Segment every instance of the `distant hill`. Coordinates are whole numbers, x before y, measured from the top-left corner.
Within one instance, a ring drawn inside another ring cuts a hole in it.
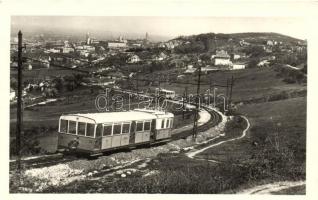
[[[183,39],[189,40],[212,39],[235,39],[246,40],[246,41],[250,40],[254,41],[261,40],[272,40],[286,42],[306,42],[303,40],[299,39],[289,36],[277,33],[271,32],[248,32],[244,33],[231,33],[227,34],[221,33],[207,33],[195,35],[185,36],[180,36],[174,39],[178,39],[185,40]]]
[[[256,46],[266,45],[268,41],[271,41],[285,46],[306,45],[306,41],[281,34],[268,32],[269,33],[257,32],[249,32],[245,33],[232,33],[228,34],[220,33],[207,33],[195,35],[185,36],[180,36],[169,41],[177,45],[176,52],[181,53],[201,52],[199,53],[215,51],[217,49],[222,49],[226,50],[230,52],[243,50],[247,45]]]

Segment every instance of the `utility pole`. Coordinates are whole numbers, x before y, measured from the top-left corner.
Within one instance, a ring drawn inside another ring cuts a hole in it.
[[[188,91],[187,93],[188,88],[186,85],[185,89],[184,94],[182,101],[183,101],[182,104],[182,114],[183,120],[185,116],[184,117],[185,107],[185,100],[187,97],[187,95]]]
[[[208,106],[210,106],[211,101],[210,100],[211,100],[212,86],[212,81],[210,77],[209,81],[209,101]]]
[[[17,167],[18,173],[20,173],[21,167],[21,135],[23,131],[23,121],[22,116],[23,118],[22,105],[22,59],[22,33],[20,30],[18,33],[18,87],[17,106],[17,115],[16,134],[16,145],[17,163]]]
[[[232,90],[234,83],[234,79],[233,74],[231,78],[230,92],[229,100],[228,105],[231,105],[232,97]]]
[[[196,105],[196,109],[194,117],[193,134],[193,138],[194,140],[197,136],[197,125],[199,109],[199,101],[200,95],[199,97],[200,91],[200,87],[201,71],[201,63],[199,63],[198,68],[198,75],[197,92]]]
[[[139,82],[138,81],[139,77],[137,72],[136,77],[136,83],[137,95],[139,94]]]
[[[160,104],[159,100],[160,102],[160,83],[161,85],[160,80],[160,73],[158,76],[158,84],[157,97],[156,95],[157,101],[157,108],[159,111]]]
[[[226,88],[226,103],[228,106],[229,94],[229,80],[227,77]],[[227,108],[228,108],[228,107],[227,106]]]

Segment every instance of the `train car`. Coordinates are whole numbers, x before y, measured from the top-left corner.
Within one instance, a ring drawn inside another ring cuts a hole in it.
[[[176,95],[175,91],[163,89],[161,88],[156,88],[156,91],[160,93],[159,94],[160,96],[164,96],[166,98],[170,99],[174,99]]]
[[[173,124],[174,115],[172,113],[153,110],[137,109],[132,111],[120,112],[92,113],[84,114],[74,114],[62,115],[59,120],[58,139],[58,148],[60,151],[65,150],[70,150],[78,152],[88,153],[92,155],[99,155],[104,152],[122,148],[126,148],[146,144],[150,144],[161,141],[169,140],[171,137],[171,131]]]

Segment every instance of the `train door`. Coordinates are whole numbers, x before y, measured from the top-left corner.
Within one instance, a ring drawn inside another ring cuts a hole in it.
[[[112,147],[112,124],[103,124],[102,129],[103,127],[102,136],[102,149],[107,149]]]
[[[129,144],[134,144],[135,142],[135,133],[136,125],[136,121],[132,121],[130,129],[130,131]]]
[[[150,140],[152,143],[155,139],[155,135],[156,123],[156,119],[153,119],[151,123],[150,139]]]
[[[142,143],[143,141],[144,126],[144,122],[142,121],[137,121],[136,124],[135,140],[135,143]]]
[[[130,129],[131,123],[129,122],[124,122],[122,123],[121,138],[121,146],[124,146],[129,145],[130,136],[129,132],[130,134]]]
[[[120,123],[114,123],[113,128],[112,146],[113,147],[117,147],[121,146],[121,128],[122,124]]]
[[[143,138],[143,142],[149,142],[150,140],[151,125],[151,121],[145,121],[144,124],[144,129]]]

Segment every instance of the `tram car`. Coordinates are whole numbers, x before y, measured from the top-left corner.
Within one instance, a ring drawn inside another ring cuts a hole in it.
[[[159,93],[160,96],[163,96],[168,99],[174,99],[176,95],[175,91],[163,89],[161,88],[156,88],[156,92]]]
[[[150,144],[167,141],[171,139],[171,132],[173,125],[174,116],[172,113],[154,110],[140,109],[136,109],[131,111],[121,112],[92,113],[82,114],[72,114],[62,115],[59,120],[58,139],[58,151],[70,150],[77,152],[87,153],[91,155],[100,155],[104,152],[111,151],[116,149],[127,148],[145,144]]]

